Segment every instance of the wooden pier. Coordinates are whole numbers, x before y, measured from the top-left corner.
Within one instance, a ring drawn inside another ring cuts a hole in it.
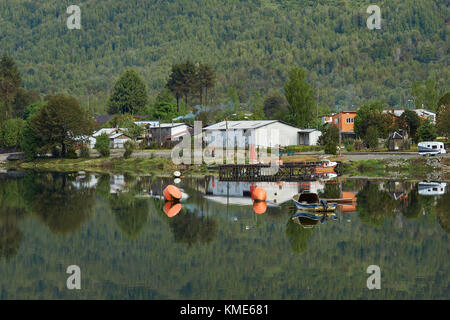
[[[315,173],[315,168],[324,165],[321,161],[313,162],[315,161],[307,161],[303,162],[288,163],[272,168],[267,164],[240,165],[236,164],[224,165],[219,166],[219,180],[224,181],[255,181],[253,182],[266,181],[270,182],[277,181],[313,181],[320,177],[320,174]]]

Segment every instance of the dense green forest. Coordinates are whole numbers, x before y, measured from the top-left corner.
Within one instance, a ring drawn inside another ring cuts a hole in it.
[[[365,11],[372,1],[358,0],[213,0],[209,1],[141,0],[126,1],[116,0],[80,0],[76,3],[81,9],[81,30],[69,30],[66,25],[67,17],[66,9],[73,1],[2,0],[0,4],[0,48],[17,61],[25,89],[37,89],[43,94],[65,93],[76,96],[84,107],[97,114],[106,112],[106,103],[117,79],[128,69],[133,68],[143,77],[153,101],[167,82],[172,64],[189,59],[194,62],[205,63],[216,69],[217,82],[214,92],[210,93],[212,103],[217,105],[229,98],[228,92],[236,93],[240,103],[246,104],[256,92],[263,96],[271,92],[281,91],[290,69],[294,67],[304,68],[320,105],[330,107],[355,108],[368,100],[380,100],[392,106],[408,106],[413,83],[429,81],[440,96],[448,89],[449,70],[448,65],[448,32],[446,21],[449,17],[448,0],[414,0],[378,1],[382,18],[382,30],[369,30],[365,24],[369,14]]]

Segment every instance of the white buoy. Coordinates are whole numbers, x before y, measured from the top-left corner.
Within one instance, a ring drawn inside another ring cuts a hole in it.
[[[178,171],[174,171],[173,175],[176,177],[180,177],[181,175],[182,174]]]
[[[174,181],[175,184],[179,184],[181,181],[181,179],[179,178],[175,178]]]

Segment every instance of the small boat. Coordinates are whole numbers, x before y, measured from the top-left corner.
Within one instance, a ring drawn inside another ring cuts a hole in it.
[[[338,163],[337,162],[333,162],[328,160],[324,160],[323,162],[322,160],[322,165],[315,168],[315,173],[334,173],[335,171],[335,167],[336,167]]]
[[[293,196],[293,200],[295,204],[298,209],[311,211],[318,212],[332,212],[336,209],[337,203],[329,203],[325,200],[320,200],[317,194],[308,192],[304,192]]]
[[[321,224],[330,219],[335,220],[338,218],[334,212],[324,212],[315,214],[303,212],[297,212],[297,213],[293,215],[292,219],[295,223],[299,224],[305,228],[312,228],[320,222]]]

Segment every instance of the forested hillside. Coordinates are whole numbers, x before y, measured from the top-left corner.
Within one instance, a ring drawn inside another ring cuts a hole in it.
[[[381,8],[382,30],[369,30],[365,24],[369,14],[365,12],[372,1],[354,0],[210,0],[206,1],[184,0],[80,0],[76,1],[22,0],[1,0],[0,5],[0,51],[6,51],[18,64],[26,89],[39,89],[43,94],[66,93],[77,96],[84,106],[97,113],[104,112],[107,98],[115,82],[126,69],[133,68],[143,77],[152,98],[165,86],[172,64],[189,59],[195,62],[207,63],[217,70],[217,84],[212,97],[215,103],[223,101],[228,88],[235,88],[241,102],[246,102],[255,91],[263,95],[272,90],[281,90],[290,69],[298,66],[306,69],[317,99],[322,106],[349,108],[356,107],[369,99],[380,99],[392,106],[405,106],[411,97],[411,87],[415,81],[433,80],[440,94],[448,89],[449,70],[448,65],[448,30],[449,8],[447,0],[400,0],[378,1],[377,5]],[[81,30],[69,30],[65,24],[69,15],[65,10],[74,3],[81,8]]]

